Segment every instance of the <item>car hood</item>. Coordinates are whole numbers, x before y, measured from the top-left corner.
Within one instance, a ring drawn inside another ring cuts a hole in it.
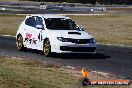
[[[61,37],[68,38],[81,39],[89,39],[93,37],[88,33],[89,32],[75,30],[48,30],[49,33],[47,33],[51,35],[49,36],[56,37]]]

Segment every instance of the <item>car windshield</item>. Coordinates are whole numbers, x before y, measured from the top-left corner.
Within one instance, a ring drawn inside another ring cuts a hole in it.
[[[76,30],[77,26],[76,26],[75,22],[70,19],[58,18],[47,18],[49,19],[45,19],[45,22],[47,29],[58,30]]]

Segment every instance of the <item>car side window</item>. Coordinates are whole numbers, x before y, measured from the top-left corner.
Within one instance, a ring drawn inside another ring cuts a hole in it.
[[[36,25],[43,25],[43,21],[41,17],[36,17]]]
[[[25,24],[29,26],[34,27],[36,26],[36,23],[34,17],[30,17],[26,19]]]

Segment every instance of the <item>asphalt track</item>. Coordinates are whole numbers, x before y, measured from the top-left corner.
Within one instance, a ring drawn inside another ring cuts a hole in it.
[[[73,7],[75,8],[67,7],[63,7],[62,11],[61,9],[57,9],[53,8],[52,9],[48,9],[44,10],[46,9],[41,9],[39,8],[39,4],[36,5],[34,4],[29,5],[25,3],[26,4],[19,5],[18,6],[16,2],[16,4],[4,3],[6,4],[0,3],[0,14],[132,14],[132,8],[130,7],[104,7],[106,6],[102,7]],[[104,8],[106,8],[106,11],[102,11],[98,10],[97,9],[101,8],[99,9]],[[96,9],[95,11],[89,11],[92,9]],[[2,8],[5,8],[5,10],[2,10]]]
[[[7,10],[0,10],[0,14],[95,14],[95,13],[99,14],[103,14],[105,12],[101,11],[97,12],[93,12],[89,11],[91,9],[89,8],[80,8],[82,9],[77,8],[71,9],[72,8],[67,8],[63,10],[57,9],[45,9],[47,10],[36,8],[32,8],[26,7],[28,8],[20,7],[16,7],[8,6],[4,8]],[[0,6],[1,9],[3,7],[1,6]]]
[[[73,8],[69,7],[63,7],[62,11],[61,9],[54,9],[56,8],[48,9],[41,9],[39,8],[40,2],[1,2],[0,0],[0,14],[132,14],[132,7],[128,5],[127,7],[127,5],[123,6],[124,5],[118,6],[120,5],[115,5],[108,7],[104,5],[105,6],[100,5],[100,6],[91,7],[80,4],[77,5],[76,3],[76,7]],[[99,8],[101,9],[102,8],[106,8],[106,11],[100,11]],[[56,4],[51,4],[51,6],[53,6]],[[96,11],[91,11],[91,9],[93,9]],[[2,10],[3,7],[6,10]]]
[[[87,54],[54,54],[50,57],[45,57],[42,53],[41,51],[33,50],[29,50],[31,49],[24,51],[18,51],[16,47],[15,39],[14,37],[10,37],[0,36],[0,54],[8,55],[11,56],[16,57],[36,60],[44,62],[53,63],[66,66],[82,67],[82,66],[89,70],[93,70],[105,72],[111,73],[115,75],[124,77],[128,79],[132,79],[132,47],[112,46],[104,45],[97,45],[97,54],[94,56]]]

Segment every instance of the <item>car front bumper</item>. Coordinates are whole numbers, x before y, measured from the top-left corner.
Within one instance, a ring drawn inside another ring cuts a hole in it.
[[[51,47],[51,52],[62,53],[88,53],[95,54],[96,52],[96,43],[80,44],[78,44],[67,42],[59,42],[56,44],[52,44]]]

